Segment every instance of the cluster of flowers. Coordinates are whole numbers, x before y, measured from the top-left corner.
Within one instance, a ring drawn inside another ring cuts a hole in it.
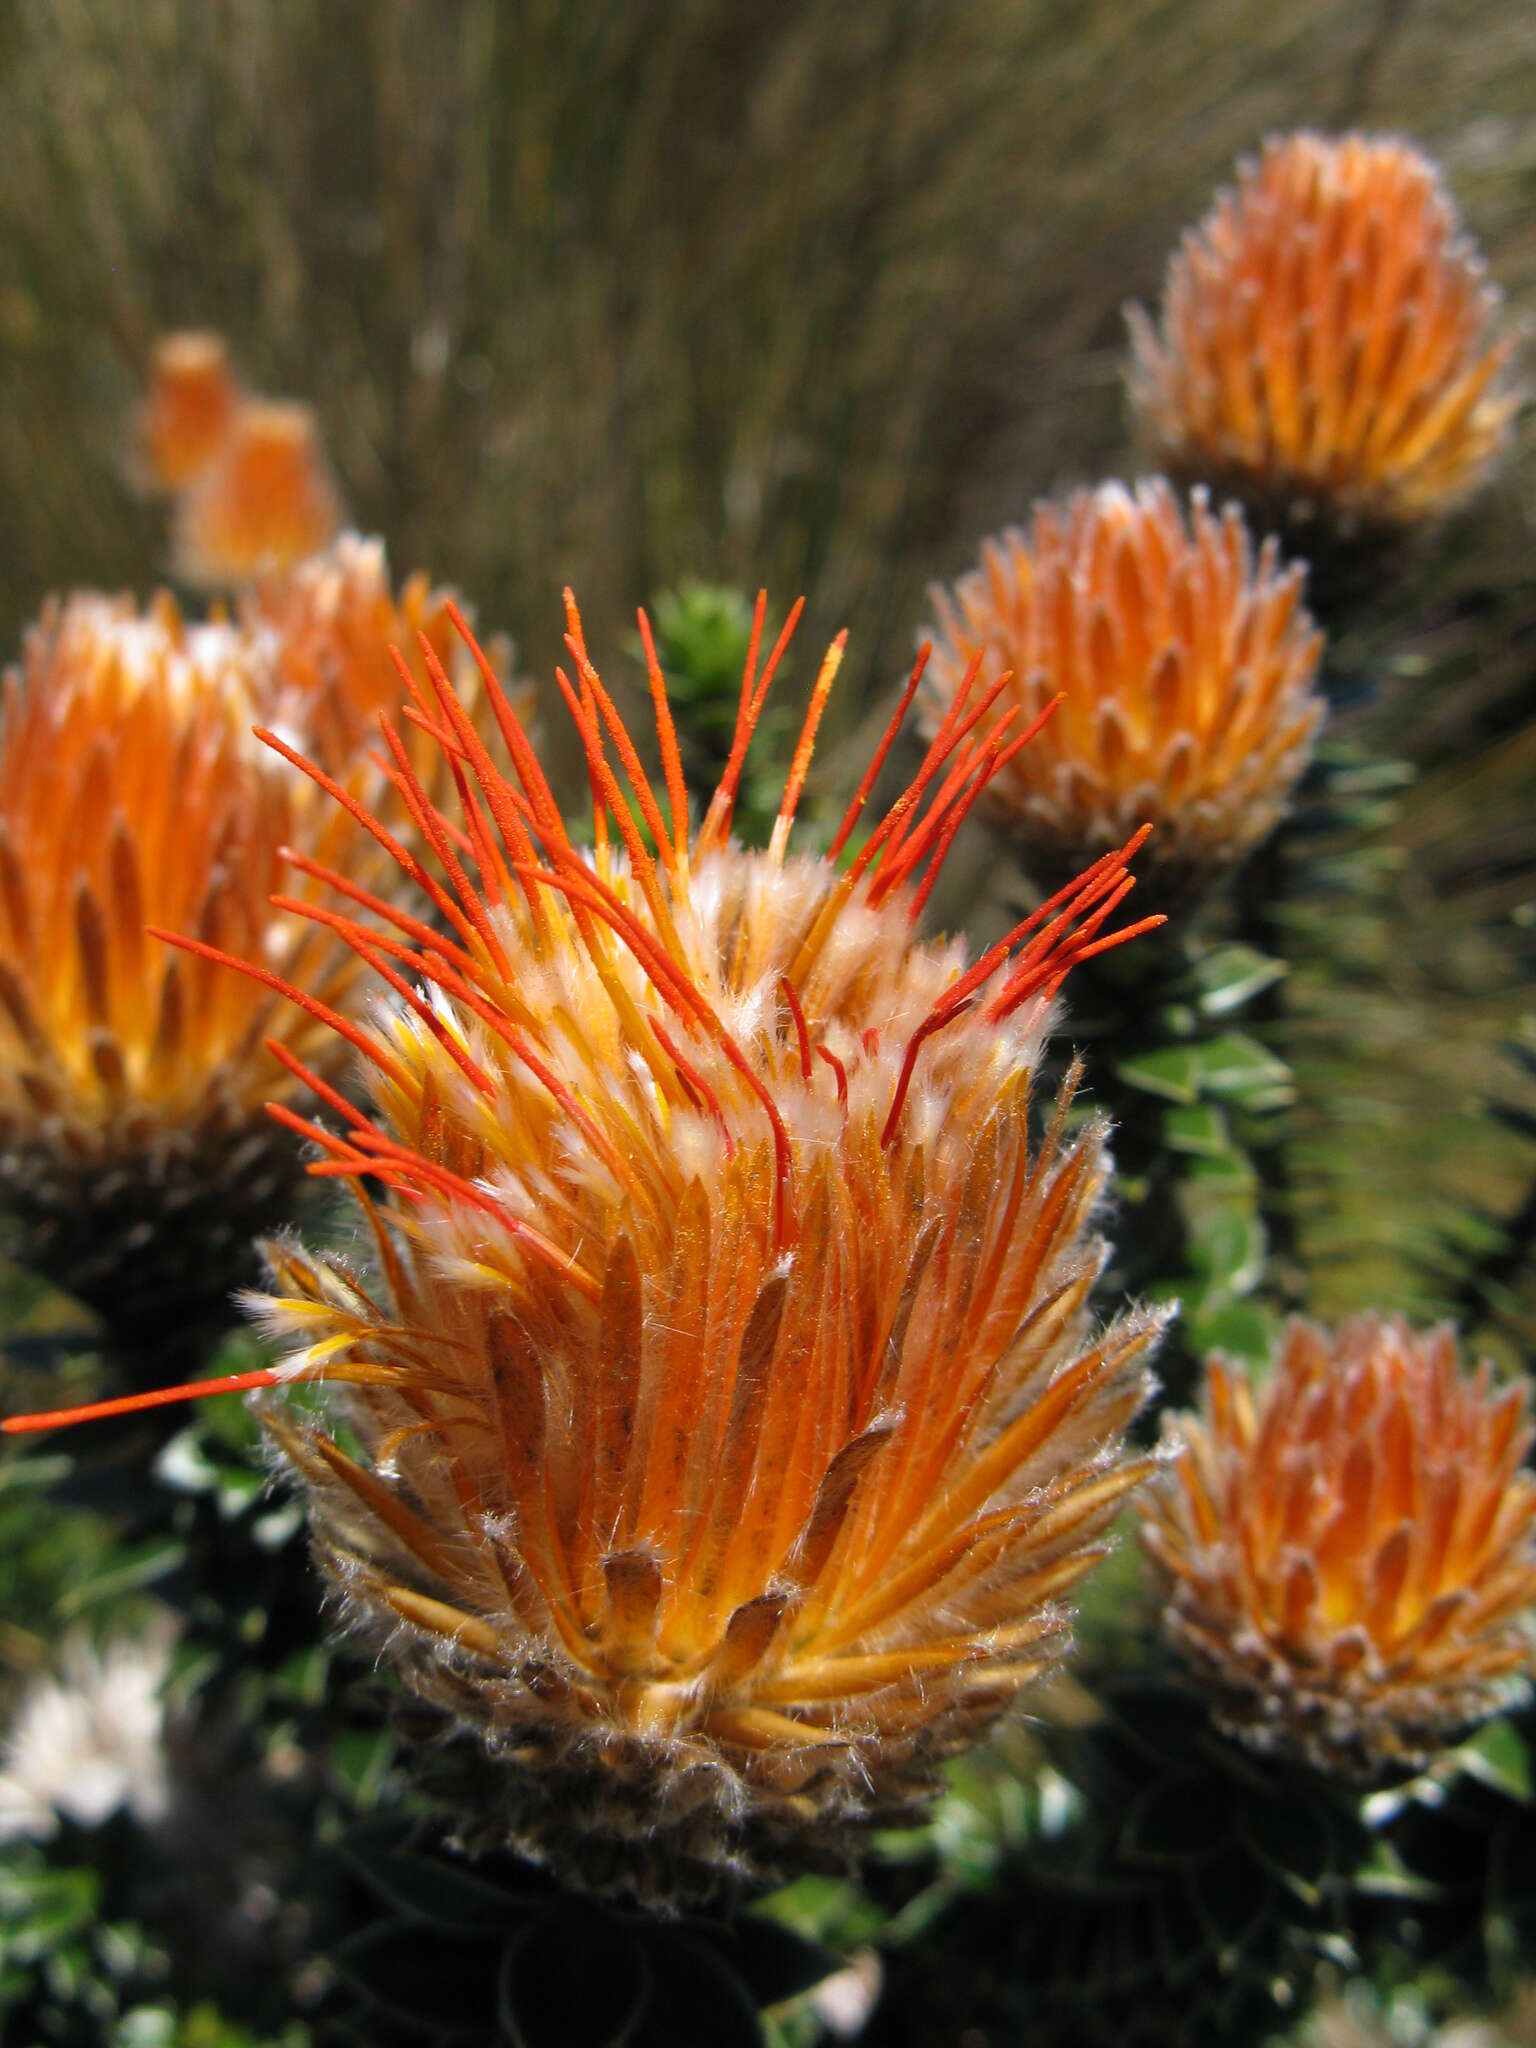
[[[821,663],[767,848],[747,852],[730,835],[746,757],[799,613],[765,650],[760,598],[720,785],[691,805],[664,679],[641,613],[662,782],[654,786],[567,600],[562,695],[592,786],[591,843],[575,842],[514,700],[457,608],[418,580],[392,594],[378,547],[353,540],[251,584],[210,624],[77,595],[46,613],[8,690],[0,751],[0,1159],[35,1257],[114,1316],[149,1312],[197,1275],[225,1286],[253,1225],[285,1216],[297,1139],[315,1176],[349,1184],[373,1251],[366,1269],[280,1241],[253,1311],[283,1351],[258,1384],[267,1428],[307,1491],[314,1545],[347,1626],[499,1762],[500,1836],[582,1875],[629,1843],[716,1868],[772,1864],[786,1845],[906,1810],[932,1793],[936,1764],[987,1725],[1064,1650],[1070,1596],[1135,1494],[1176,1639],[1239,1734],[1354,1771],[1421,1754],[1501,1699],[1536,1591],[1524,1398],[1461,1374],[1455,1340],[1380,1322],[1290,1332],[1263,1394],[1213,1362],[1203,1417],[1169,1420],[1167,1454],[1128,1451],[1161,1319],[1139,1308],[1096,1321],[1108,1127],[1076,1112],[1077,1064],[1037,1114],[1058,991],[1079,964],[1163,921],[1117,922],[1143,848],[1159,879],[1207,881],[1274,827],[1318,732],[1320,640],[1275,542],[1161,481],[1086,491],[997,542],[951,596],[825,855],[793,853],[789,839],[843,641]],[[1174,261],[1161,340],[1138,318],[1136,390],[1152,430],[1180,462],[1386,520],[1437,509],[1485,467],[1509,413],[1474,265],[1434,171],[1400,144],[1277,142]],[[978,957],[917,927],[957,829],[983,804],[1046,880],[1039,907]],[[145,434],[165,475],[233,462],[242,414],[216,347],[163,355]],[[913,701],[928,744],[893,802],[871,799]],[[321,1414],[283,1402],[298,1381],[325,1383]]]

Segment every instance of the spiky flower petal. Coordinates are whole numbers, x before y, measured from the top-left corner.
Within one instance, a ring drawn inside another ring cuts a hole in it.
[[[1270,1382],[1258,1395],[1220,1357],[1210,1361],[1202,1414],[1168,1419],[1168,1437],[1184,1454],[1143,1497],[1143,1541],[1167,1588],[1166,1629],[1212,1686],[1222,1720],[1256,1746],[1292,1748],[1326,1769],[1361,1774],[1423,1760],[1461,1727],[1494,1711],[1507,1696],[1512,1675],[1530,1670],[1536,1586],[1536,1481],[1521,1468],[1533,1436],[1524,1386],[1495,1387],[1487,1364],[1466,1376],[1451,1328],[1416,1333],[1404,1323],[1365,1315],[1331,1332],[1297,1320],[1288,1325]]]
[[[217,588],[243,583],[265,570],[287,568],[327,546],[340,524],[340,501],[310,408],[294,402],[250,399],[240,404],[215,462],[180,494],[173,509],[177,574],[193,585]]]
[[[1217,518],[1200,489],[1193,492],[1188,521],[1168,483],[1159,478],[1133,487],[1113,482],[1037,508],[1029,535],[1014,529],[985,545],[981,564],[950,592],[932,591],[940,628],[920,704],[932,730],[977,662],[984,683],[1009,675],[1001,700],[1033,719],[1059,694],[1059,711],[1030,745],[1016,752],[990,786],[987,801],[1030,860],[1052,875],[1123,842],[1143,819],[1156,826],[1148,853],[1164,870],[1202,878],[1248,851],[1271,831],[1309,757],[1325,704],[1314,686],[1323,640],[1301,603],[1302,569],[1280,570],[1277,543],[1266,539],[1256,561],[1241,513],[1231,504]]]
[[[1012,721],[973,738],[988,701],[959,699],[918,776],[849,868],[787,854],[790,825],[842,643],[824,663],[770,847],[747,854],[727,837],[745,752],[790,628],[759,675],[760,603],[730,765],[695,835],[660,670],[653,666],[668,819],[569,616],[576,682],[560,676],[596,791],[594,849],[578,851],[494,673],[483,676],[518,774],[498,774],[436,661],[434,729],[462,779],[456,824],[424,814],[438,864],[416,870],[421,916],[379,905],[371,922],[328,914],[393,990],[366,1032],[372,1117],[331,1096],[341,1127],[311,1126],[324,1172],[383,1190],[363,1201],[378,1253],[371,1276],[281,1245],[261,1317],[296,1347],[278,1376],[329,1379],[339,1433],[270,1403],[268,1425],[308,1485],[315,1547],[355,1629],[382,1648],[405,1680],[508,1765],[481,1823],[595,1881],[639,1883],[657,1841],[669,1869],[749,1862],[781,1838],[901,1807],[930,1789],[933,1762],[973,1735],[1062,1650],[1065,1602],[1144,1465],[1121,1452],[1158,1322],[1139,1312],[1095,1329],[1087,1304],[1105,1252],[1091,1225],[1108,1171],[1102,1118],[1069,1126],[1075,1071],[1040,1131],[1028,1119],[1053,993],[1074,961],[1119,939],[1099,934],[1130,885],[1120,848],[969,968],[960,945],[915,939],[912,919],[954,827],[1001,757]],[[616,778],[623,770],[657,853],[653,860]],[[878,760],[845,818],[840,847],[858,821]]]
[[[1513,343],[1491,334],[1497,298],[1435,165],[1407,143],[1352,133],[1337,139],[1304,132],[1269,140],[1169,261],[1159,331],[1139,306],[1129,309],[1135,359],[1130,388],[1143,425],[1163,459],[1195,475],[1219,478],[1288,517],[1320,511],[1338,526],[1409,523],[1444,509],[1481,482],[1504,442],[1517,401],[1503,376]]]

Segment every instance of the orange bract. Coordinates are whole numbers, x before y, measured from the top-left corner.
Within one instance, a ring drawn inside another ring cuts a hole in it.
[[[1517,400],[1500,380],[1512,345],[1488,335],[1496,298],[1434,165],[1408,144],[1351,134],[1337,140],[1301,133],[1268,140],[1259,160],[1240,164],[1237,192],[1225,192],[1169,264],[1159,333],[1139,307],[1130,310],[1135,359],[1131,392],[1146,427],[1163,456],[1195,472],[1231,479],[1288,512],[1319,508],[1341,523],[1411,521],[1438,510],[1476,486],[1505,439]]]
[[[930,1764],[983,1725],[1062,1648],[1063,1606],[1143,1464],[1121,1455],[1157,1320],[1139,1312],[1096,1331],[1087,1304],[1104,1255],[1090,1223],[1108,1174],[1102,1119],[1067,1130],[1074,1072],[1041,1134],[1027,1115],[1052,995],[1073,962],[1128,935],[1103,929],[1131,882],[1119,848],[969,968],[960,947],[913,938],[915,906],[949,831],[1006,756],[1014,719],[984,731],[987,693],[963,690],[918,775],[848,869],[787,853],[789,829],[842,641],[823,663],[770,848],[747,854],[727,836],[745,752],[790,628],[762,666],[755,632],[731,763],[694,831],[661,675],[651,670],[666,797],[657,797],[585,649],[572,605],[565,693],[596,792],[594,849],[578,851],[495,674],[482,677],[517,772],[498,774],[434,657],[434,699],[417,707],[458,777],[458,819],[421,812],[434,863],[405,862],[422,895],[419,917],[383,903],[321,911],[392,991],[367,1030],[372,1116],[330,1097],[339,1127],[305,1126],[323,1153],[313,1170],[383,1189],[364,1202],[379,1266],[366,1280],[290,1246],[275,1247],[263,1321],[298,1346],[277,1374],[344,1382],[333,1400],[367,1457],[358,1463],[327,1430],[270,1404],[267,1421],[308,1483],[317,1548],[359,1630],[385,1645],[407,1681],[515,1766],[498,1780],[502,1827],[528,1850],[631,1884],[657,1837],[674,1866],[746,1860],[784,1834],[897,1807],[931,1788]],[[657,854],[648,852],[617,778],[624,774]]]
[[[162,490],[179,490],[207,471],[222,453],[242,398],[224,339],[215,333],[183,332],[166,335],[156,343],[149,390],[139,415],[138,436],[139,452],[148,483]]]
[[[1121,843],[1143,818],[1156,826],[1149,852],[1165,869],[1201,874],[1242,855],[1272,830],[1309,755],[1325,706],[1314,684],[1323,642],[1301,603],[1302,569],[1279,570],[1277,544],[1266,540],[1256,564],[1247,530],[1235,505],[1216,518],[1197,489],[1188,523],[1171,488],[1161,478],[1130,489],[1116,482],[1076,494],[1062,507],[1041,503],[1028,536],[1014,529],[984,546],[982,564],[950,592],[933,590],[940,632],[921,703],[931,730],[978,659],[984,681],[1009,674],[1002,700],[1032,718],[1060,694],[1058,713],[990,786],[987,799],[1000,822],[1049,873]]]
[[[156,920],[245,951],[272,971],[301,972],[322,1002],[352,979],[356,962],[330,938],[269,908],[285,841],[338,838],[335,817],[308,800],[249,736],[270,681],[264,652],[228,625],[187,626],[168,597],[141,614],[130,602],[82,594],[50,607],[28,639],[24,669],[9,673],[0,732],[0,1174],[5,1202],[28,1222],[30,1256],[123,1322],[137,1319],[139,1294],[162,1305],[166,1286],[219,1290],[243,1239],[285,1213],[277,1190],[292,1177],[259,1112],[274,1075],[260,1044],[272,1032],[294,1053],[331,1063],[331,1034],[261,990],[169,952],[144,935]],[[175,1273],[170,1280],[149,1250],[157,1230]]]
[[[1169,1418],[1168,1435],[1184,1455],[1143,1498],[1143,1540],[1167,1587],[1166,1628],[1216,1690],[1220,1717],[1248,1741],[1300,1750],[1325,1768],[1368,1774],[1388,1764],[1420,1761],[1461,1727],[1501,1705],[1511,1675],[1529,1670],[1536,1589],[1536,1481],[1520,1469],[1532,1439],[1525,1388],[1494,1389],[1488,1365],[1466,1377],[1449,1327],[1418,1335],[1403,1323],[1362,1316],[1332,1333],[1298,1321],[1288,1325],[1272,1379],[1257,1399],[1234,1370],[1213,1359],[1202,1417]]]
[[[175,508],[177,572],[192,584],[218,587],[242,582],[265,570],[287,568],[325,546],[336,532],[340,516],[339,501],[310,409],[296,403],[249,399],[240,406],[215,464],[179,496]]]

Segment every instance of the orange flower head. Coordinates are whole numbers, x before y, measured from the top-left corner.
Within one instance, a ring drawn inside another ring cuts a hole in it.
[[[1220,476],[1286,515],[1325,513],[1337,528],[1408,524],[1443,510],[1481,482],[1505,441],[1517,400],[1503,375],[1513,344],[1490,333],[1497,300],[1435,165],[1407,143],[1352,134],[1336,140],[1306,132],[1268,139],[1258,160],[1239,165],[1237,192],[1225,191],[1169,263],[1159,332],[1139,307],[1129,309],[1134,357],[1130,391],[1144,428],[1167,460],[1196,474]]]
[[[216,588],[244,582],[266,569],[287,567],[325,547],[335,533],[340,519],[339,498],[320,442],[314,415],[308,407],[290,402],[247,400],[239,407],[218,460],[200,479],[180,494],[175,506],[177,572],[189,583]]]
[[[1230,504],[1218,518],[1197,488],[1187,520],[1170,485],[1160,478],[1131,487],[1112,482],[1036,508],[1031,533],[1012,530],[985,544],[981,563],[950,592],[933,589],[939,631],[920,706],[932,731],[976,662],[986,682],[1007,676],[1002,700],[1031,720],[1059,695],[1058,713],[991,783],[987,800],[1032,863],[1053,875],[1123,842],[1143,818],[1156,826],[1150,849],[1164,876],[1204,877],[1247,852],[1273,829],[1309,756],[1326,707],[1314,685],[1323,641],[1301,603],[1302,569],[1281,570],[1273,538],[1255,556],[1241,513]]]
[[[301,827],[291,778],[250,736],[270,681],[263,648],[229,624],[187,625],[168,596],[141,613],[129,601],[84,594],[50,605],[27,639],[23,666],[7,673],[0,722],[0,1203],[23,1224],[25,1256],[105,1311],[120,1332],[139,1327],[175,1297],[188,1306],[226,1288],[252,1231],[281,1218],[293,1168],[260,1109],[274,1077],[261,1040],[272,1033],[288,1055],[330,1063],[331,1034],[312,1017],[148,939],[145,925],[160,921],[245,953],[267,971],[301,972],[322,1001],[354,978],[352,957],[322,932],[274,914],[267,898],[282,876],[279,848],[296,838],[318,854],[337,836],[329,808],[311,804]]]
[[[351,943],[383,991],[366,1027],[368,1113],[314,1077],[334,1125],[277,1114],[320,1147],[312,1172],[353,1182],[376,1244],[372,1272],[279,1244],[259,1317],[292,1348],[271,1378],[329,1381],[331,1423],[268,1403],[267,1424],[307,1484],[316,1551],[358,1633],[382,1649],[404,1680],[504,1763],[486,1807],[505,1837],[600,1884],[748,1866],[784,1838],[901,1809],[931,1789],[935,1761],[973,1736],[1062,1650],[1065,1602],[1147,1462],[1123,1455],[1159,1319],[1141,1311],[1095,1327],[1088,1303],[1105,1254],[1093,1222],[1109,1173],[1102,1118],[1070,1123],[1075,1069],[1039,1128],[1028,1115],[1055,993],[1072,964],[1160,920],[1105,930],[1130,888],[1129,846],[1114,850],[972,964],[959,943],[919,939],[913,926],[954,830],[1016,739],[1017,712],[984,729],[996,690],[962,689],[912,784],[844,868],[837,866],[920,678],[914,675],[827,859],[791,855],[789,833],[843,641],[821,667],[770,846],[744,852],[728,831],[748,745],[800,607],[762,663],[760,597],[730,762],[695,828],[661,673],[650,661],[665,796],[656,795],[568,608],[572,670],[558,679],[584,749],[595,799],[593,846],[577,848],[494,670],[480,672],[516,772],[499,774],[434,654],[412,713],[448,756],[458,796],[452,820],[413,790],[435,861],[399,855],[423,900],[414,908],[352,890],[309,914]]]
[[[434,587],[426,573],[415,572],[396,591],[391,583],[383,540],[346,532],[321,552],[285,571],[269,573],[240,594],[236,614],[250,634],[271,644],[274,707],[269,722],[302,736],[316,763],[347,782],[397,834],[410,841],[418,836],[407,793],[370,765],[381,752],[380,715],[399,709],[402,686],[393,651],[402,649],[417,689],[430,689],[422,647],[450,671],[458,699],[488,728],[476,670],[451,622],[452,592]],[[419,724],[406,723],[398,733],[410,765],[434,802],[454,799],[450,760]],[[394,866],[361,834],[349,855],[354,880],[362,878],[358,863],[386,881]],[[514,706],[525,723],[533,713],[532,694],[526,684],[514,693]],[[500,635],[490,645],[502,664],[511,660],[510,643]]]
[[[447,612],[451,594],[433,587],[426,573],[414,573],[396,590],[391,586],[384,541],[346,531],[327,547],[284,571],[265,575],[241,595],[237,614],[250,631],[273,636],[279,696],[287,723],[303,730],[318,761],[334,769],[379,743],[379,714],[398,709],[402,684],[390,649],[397,646],[409,656],[420,684],[428,682],[417,648],[424,634],[439,662],[453,668],[460,695],[474,691],[474,665],[457,659],[462,648]]]
[[[1505,1702],[1513,1676],[1530,1670],[1536,1597],[1536,1479],[1521,1469],[1532,1438],[1525,1387],[1494,1388],[1487,1363],[1467,1377],[1450,1327],[1419,1334],[1403,1323],[1365,1315],[1331,1332],[1297,1320],[1288,1325],[1271,1380],[1256,1397],[1234,1366],[1211,1360],[1202,1415],[1168,1418],[1167,1436],[1183,1453],[1143,1498],[1143,1543],[1167,1591],[1167,1633],[1214,1689],[1222,1722],[1254,1746],[1297,1751],[1325,1770],[1360,1775],[1424,1761],[1453,1734]]]
[[[164,335],[155,345],[149,389],[139,414],[137,439],[138,459],[146,484],[157,490],[180,490],[204,474],[220,456],[230,433],[242,398],[222,335],[190,330]]]

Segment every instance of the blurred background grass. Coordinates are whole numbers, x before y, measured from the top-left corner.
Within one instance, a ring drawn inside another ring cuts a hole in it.
[[[1536,313],[1536,10],[1504,0],[1182,0],[976,0],[744,7],[736,0],[428,4],[430,0],[12,0],[0,5],[0,561],[0,645],[9,653],[46,589],[76,582],[145,587],[166,571],[164,526],[125,483],[125,428],[154,334],[182,323],[223,328],[252,384],[314,400],[356,523],[387,535],[397,570],[420,563],[460,585],[545,678],[560,648],[559,585],[577,584],[594,649],[619,647],[636,601],[687,575],[809,597],[808,645],[848,623],[854,637],[822,774],[842,783],[852,726],[908,658],[929,579],[966,566],[983,531],[1024,515],[1035,494],[1137,466],[1122,393],[1124,299],[1156,299],[1167,251],[1241,154],[1272,127],[1361,125],[1408,133],[1440,159],[1517,321]],[[1293,965],[1270,1026],[1301,1087],[1270,1195],[1282,1296],[1329,1313],[1364,1302],[1459,1314],[1516,1354],[1536,1325],[1510,1220],[1530,1219],[1532,1079],[1504,1049],[1526,1035],[1535,890],[1536,432],[1529,414],[1503,478],[1410,568],[1333,627],[1337,741],[1407,761],[1415,776],[1329,833],[1296,836],[1260,879],[1297,898],[1271,936]]]

